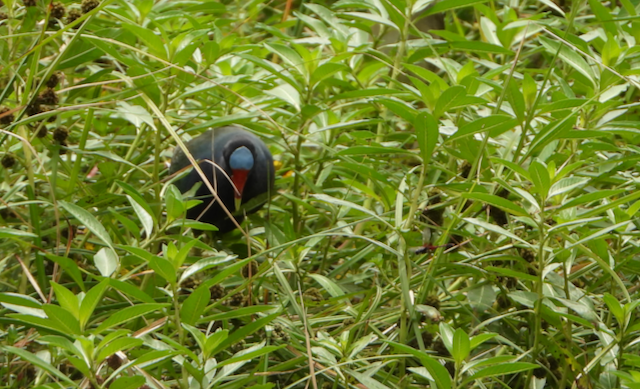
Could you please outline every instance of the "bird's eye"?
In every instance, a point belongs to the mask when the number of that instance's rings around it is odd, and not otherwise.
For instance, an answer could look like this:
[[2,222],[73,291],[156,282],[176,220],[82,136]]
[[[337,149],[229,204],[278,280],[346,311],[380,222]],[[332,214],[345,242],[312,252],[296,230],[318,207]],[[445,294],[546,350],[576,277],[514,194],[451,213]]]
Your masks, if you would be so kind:
[[249,170],[253,168],[254,162],[254,158],[250,150],[246,146],[242,146],[234,150],[229,159],[229,164],[232,170]]

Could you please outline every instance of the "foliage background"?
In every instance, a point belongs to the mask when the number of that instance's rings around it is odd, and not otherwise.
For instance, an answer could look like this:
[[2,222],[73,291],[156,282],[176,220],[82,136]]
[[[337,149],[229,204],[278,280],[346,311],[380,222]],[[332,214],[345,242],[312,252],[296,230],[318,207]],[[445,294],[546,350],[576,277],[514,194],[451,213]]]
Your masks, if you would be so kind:
[[[638,297],[638,91],[640,22],[636,0],[601,1],[341,0],[336,2],[91,0],[54,2],[5,0],[0,10],[0,223],[0,374],[3,388],[41,387],[268,388],[599,388],[640,388]],[[260,135],[270,147],[278,167],[277,192],[263,210],[245,222],[246,231],[221,236],[191,231],[205,226],[182,218],[188,203],[172,185],[166,169],[174,145],[211,127],[238,124]]]

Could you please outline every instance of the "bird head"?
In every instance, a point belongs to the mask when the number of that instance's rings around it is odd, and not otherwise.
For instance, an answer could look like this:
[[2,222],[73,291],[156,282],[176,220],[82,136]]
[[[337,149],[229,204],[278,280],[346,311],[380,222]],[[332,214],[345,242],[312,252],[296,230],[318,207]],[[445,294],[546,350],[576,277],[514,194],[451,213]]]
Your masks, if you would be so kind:
[[239,210],[242,198],[242,194],[247,180],[248,175],[254,164],[254,157],[251,151],[245,146],[240,146],[232,152],[229,158],[229,165],[231,169],[231,179],[235,187],[234,195],[235,201],[235,209]]

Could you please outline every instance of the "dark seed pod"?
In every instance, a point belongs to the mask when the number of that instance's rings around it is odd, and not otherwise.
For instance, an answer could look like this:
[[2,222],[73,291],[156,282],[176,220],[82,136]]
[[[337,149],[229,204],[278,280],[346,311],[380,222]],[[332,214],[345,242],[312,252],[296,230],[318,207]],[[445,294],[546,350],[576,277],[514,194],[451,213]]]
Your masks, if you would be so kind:
[[109,357],[108,356],[107,362],[108,366],[112,368],[113,370],[117,370],[122,364],[122,360],[118,355],[114,354]]
[[37,129],[36,136],[38,138],[44,138],[48,133],[46,126],[42,125]]
[[40,94],[39,98],[41,103],[47,105],[55,105],[57,104],[59,100],[57,95],[54,89],[52,88],[47,88]]
[[58,19],[60,19],[65,16],[66,10],[63,4],[59,2],[55,2],[50,5],[51,13],[51,17]]
[[219,284],[217,284],[210,287],[211,299],[213,300],[217,300],[225,296],[225,290],[223,286]]
[[37,99],[34,101],[26,107],[26,113],[29,117],[30,116],[36,115],[43,112],[39,99]]
[[5,114],[11,110],[7,107],[3,107],[1,108],[0,109],[0,124],[4,125],[8,125],[12,123],[15,119],[15,117],[12,113],[10,114]]
[[82,16],[82,12],[80,10],[76,9],[70,9],[68,15],[66,19],[67,24],[70,24]]
[[251,262],[242,268],[242,275],[244,278],[248,278],[252,277],[256,275],[258,271],[258,263],[255,261],[251,261]]
[[433,342],[432,350],[436,352],[438,355],[446,357],[450,356],[450,354],[448,350],[441,339],[440,338]]
[[465,161],[460,168],[460,174],[463,178],[467,179],[471,171],[471,164],[470,164],[466,161]]
[[535,254],[532,250],[526,249],[520,249],[519,252],[521,257],[526,261],[530,263],[534,261],[535,259]]
[[233,295],[230,300],[229,303],[230,306],[242,306],[244,303],[244,296],[240,293],[236,293],[238,294]]
[[494,221],[500,226],[504,226],[508,224],[508,220],[507,215],[504,211],[499,208],[491,206],[489,209],[490,216],[493,217]]
[[54,130],[53,135],[53,139],[58,142],[62,144],[66,141],[69,135],[69,131],[64,127],[59,127]]
[[[59,83],[61,78],[61,74],[57,72],[55,73],[53,73],[48,80],[47,79],[46,86],[49,88],[55,88]],[[60,18],[63,16],[59,17]]]
[[14,156],[11,154],[6,154],[2,157],[1,161],[1,165],[5,168],[8,169],[14,166],[16,161]]
[[100,5],[100,1],[98,0],[83,0],[81,6],[82,12],[86,14],[87,13],[88,13]]

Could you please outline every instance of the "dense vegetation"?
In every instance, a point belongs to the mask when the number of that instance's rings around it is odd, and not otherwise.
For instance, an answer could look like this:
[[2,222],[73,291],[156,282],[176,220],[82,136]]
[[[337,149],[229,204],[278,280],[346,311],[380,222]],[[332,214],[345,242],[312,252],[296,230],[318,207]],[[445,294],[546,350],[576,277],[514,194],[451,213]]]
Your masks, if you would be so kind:
[[[2,388],[416,388],[640,388],[639,252],[639,142],[640,8],[636,2],[497,0],[356,0],[322,1],[86,0],[82,1],[4,0],[0,13],[0,382]],[[242,125],[265,140],[277,161],[277,192],[261,211],[248,217],[243,230],[221,235],[182,217],[193,201],[179,194],[166,170],[178,139],[187,140],[210,128],[228,124]]]

